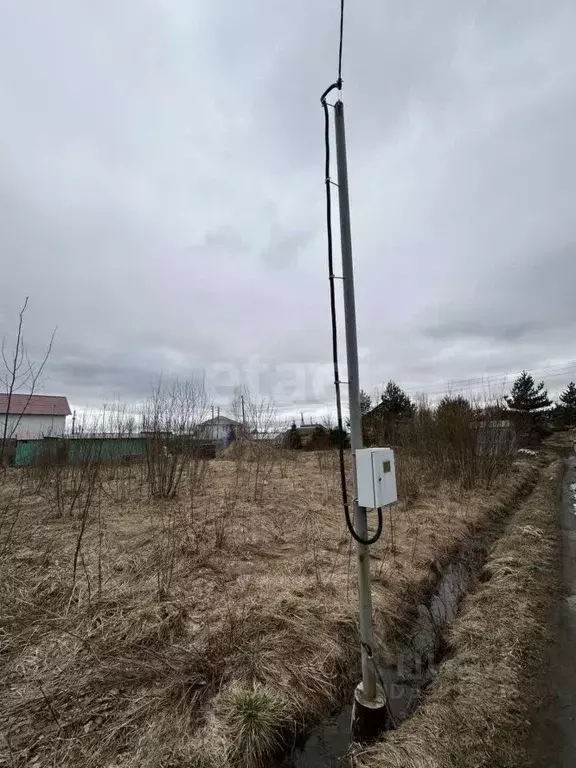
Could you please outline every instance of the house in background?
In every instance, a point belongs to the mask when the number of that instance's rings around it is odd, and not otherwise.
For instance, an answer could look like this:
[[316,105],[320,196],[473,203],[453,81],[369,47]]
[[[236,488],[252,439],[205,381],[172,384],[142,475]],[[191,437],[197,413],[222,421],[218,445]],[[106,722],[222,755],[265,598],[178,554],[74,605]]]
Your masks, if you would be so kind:
[[324,425],[317,423],[312,423],[308,424],[302,424],[296,428],[301,440],[302,447],[308,447],[312,441],[321,443],[328,438],[328,430]]
[[70,415],[71,411],[66,397],[60,396],[17,394],[0,394],[0,439],[4,432],[4,426],[7,420],[6,438],[21,439],[35,439],[53,436],[61,436],[65,433],[66,417]]
[[199,437],[204,440],[222,442],[240,437],[243,431],[242,424],[225,416],[217,416],[201,423],[198,427]]

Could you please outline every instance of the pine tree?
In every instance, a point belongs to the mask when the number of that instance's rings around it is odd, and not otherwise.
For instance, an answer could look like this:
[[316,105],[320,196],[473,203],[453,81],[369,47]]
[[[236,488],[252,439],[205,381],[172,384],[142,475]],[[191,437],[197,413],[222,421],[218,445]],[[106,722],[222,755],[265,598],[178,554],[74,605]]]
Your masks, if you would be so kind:
[[349,442],[349,436],[347,432],[343,429],[339,429],[338,427],[333,427],[335,428],[330,428],[328,433],[330,444],[336,447],[339,447],[341,443],[344,448],[348,448],[350,443]]
[[576,383],[570,382],[565,390],[559,397],[560,402],[557,406],[555,413],[555,418],[558,426],[571,427],[576,425]]
[[461,395],[452,396],[446,394],[438,404],[437,416],[440,421],[444,421],[460,417],[465,418],[472,417],[472,407],[469,400]]
[[470,403],[466,398],[461,395],[454,396],[446,395],[440,402],[438,406],[437,413],[438,418],[442,419],[457,415],[462,416],[471,416],[472,412],[472,408]]
[[544,387],[544,381],[535,386],[533,377],[524,370],[518,377],[514,383],[510,396],[505,398],[508,405],[511,410],[519,411],[529,413],[537,411],[549,407],[552,403],[549,398],[547,391]]
[[561,394],[559,398],[565,408],[569,409],[576,416],[576,385],[574,382],[570,382],[566,390]]
[[396,417],[408,417],[413,415],[415,409],[414,405],[407,394],[394,381],[390,380],[387,384],[383,394],[381,396],[381,410],[386,413]]
[[286,437],[286,446],[291,449],[298,450],[302,448],[302,441],[301,436],[296,426],[295,422],[293,422],[288,433]]
[[364,390],[360,390],[360,410],[362,415],[368,413],[371,409],[371,399],[370,395],[365,392]]

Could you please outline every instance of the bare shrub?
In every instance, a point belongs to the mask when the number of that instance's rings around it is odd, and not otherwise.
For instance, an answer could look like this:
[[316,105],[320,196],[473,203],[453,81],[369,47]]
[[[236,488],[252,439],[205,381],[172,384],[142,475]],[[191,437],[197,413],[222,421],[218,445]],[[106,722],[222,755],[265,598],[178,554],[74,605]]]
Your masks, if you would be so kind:
[[150,495],[157,498],[174,498],[179,490],[185,470],[189,467],[199,443],[199,436],[198,428],[205,415],[207,402],[203,382],[197,378],[184,381],[177,380],[166,386],[161,380],[154,389],[144,408],[142,420],[144,432],[147,436],[146,454],[147,472],[147,481]]
[[[124,505],[131,504],[138,500],[142,500],[145,481],[142,470],[144,462],[141,452],[141,441],[139,426],[139,418],[123,403],[118,402],[106,405],[101,416],[94,425],[93,437],[104,440],[101,456],[104,494],[113,502]],[[90,438],[91,433],[84,428],[77,436]]]
[[277,461],[281,479],[289,478],[293,473],[294,464],[297,461],[298,455],[296,451],[282,446],[277,447]]
[[9,556],[15,537],[16,530],[20,520],[25,490],[25,485],[22,478],[19,483],[4,484],[3,493],[0,499],[0,562]]
[[438,408],[433,408],[425,401],[420,402],[409,416],[396,417],[384,415],[372,425],[369,437],[370,442],[395,447],[397,454],[397,466],[399,497],[409,500],[416,500],[423,487],[432,488],[443,482],[453,483],[464,488],[471,488],[481,483],[489,487],[497,476],[508,469],[513,456],[513,444],[498,403],[470,402],[461,398],[445,398]]
[[243,475],[245,485],[251,487],[254,500],[262,500],[271,476],[280,459],[281,452],[278,440],[279,429],[275,402],[271,399],[257,400],[246,387],[237,391],[231,409],[237,419],[239,415],[243,420],[243,430],[245,437],[236,443],[233,457],[236,462],[236,475]]
[[157,593],[158,600],[162,600],[168,597],[172,583],[176,561],[177,550],[180,539],[178,532],[177,513],[174,507],[160,502],[153,510],[151,525],[154,535],[152,557],[156,575]]
[[335,500],[335,492],[340,492],[339,479],[338,451],[334,450],[327,451],[323,450],[315,453],[318,469],[321,476],[324,487],[325,495],[325,504],[329,504]]
[[40,492],[51,504],[60,517],[72,517],[78,514],[83,515],[94,499],[95,491],[101,481],[101,468],[100,446],[96,441],[84,443],[78,454],[73,460],[69,460],[67,456],[60,453],[61,444],[55,444],[55,450],[47,450],[38,460],[39,475],[42,479],[39,488]]
[[422,465],[420,460],[415,456],[407,452],[400,452],[397,457],[396,467],[397,493],[399,498],[411,502],[415,501],[420,495],[422,486]]

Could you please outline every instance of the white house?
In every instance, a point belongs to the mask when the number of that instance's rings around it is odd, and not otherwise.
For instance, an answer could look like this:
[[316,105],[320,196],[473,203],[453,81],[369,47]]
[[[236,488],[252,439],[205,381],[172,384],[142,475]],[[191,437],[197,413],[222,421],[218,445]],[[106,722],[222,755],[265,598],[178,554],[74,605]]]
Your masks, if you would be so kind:
[[198,428],[198,432],[202,439],[214,441],[227,441],[233,433],[235,437],[240,435],[242,431],[242,425],[239,423],[225,416],[217,416],[201,423]]
[[65,433],[66,417],[71,413],[67,398],[62,396],[57,396],[18,394],[0,394],[0,439],[4,433],[4,427],[7,422],[6,438],[31,439],[53,436],[61,436]]

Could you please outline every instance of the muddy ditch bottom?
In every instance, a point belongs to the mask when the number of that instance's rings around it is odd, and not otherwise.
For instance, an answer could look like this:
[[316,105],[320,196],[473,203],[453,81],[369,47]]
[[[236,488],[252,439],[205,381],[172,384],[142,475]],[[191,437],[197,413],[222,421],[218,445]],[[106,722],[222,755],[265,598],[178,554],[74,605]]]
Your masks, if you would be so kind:
[[[395,662],[379,666],[380,677],[386,691],[393,721],[396,726],[411,716],[422,700],[426,689],[436,676],[438,667],[446,653],[443,637],[445,629],[456,617],[462,597],[468,590],[475,568],[465,555],[465,561],[448,566],[445,570],[429,600],[418,605],[408,636],[400,643],[395,643],[391,650],[395,657]],[[305,739],[296,745],[290,754],[280,765],[284,768],[331,768],[340,764],[348,753],[350,745],[351,704],[347,704],[337,713],[327,719],[307,733]]]

